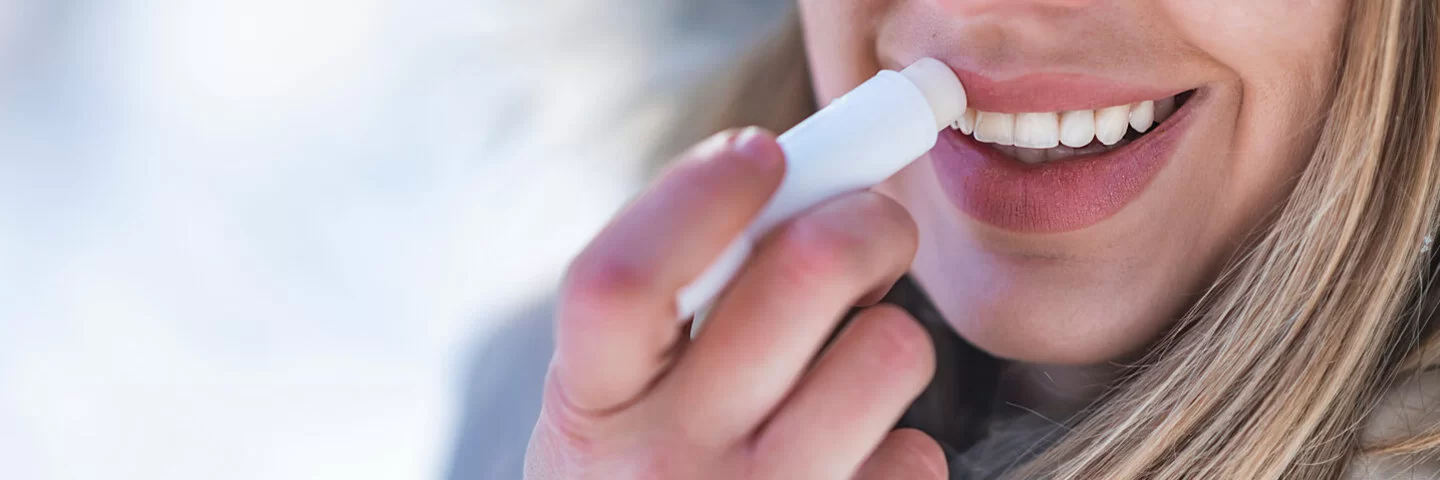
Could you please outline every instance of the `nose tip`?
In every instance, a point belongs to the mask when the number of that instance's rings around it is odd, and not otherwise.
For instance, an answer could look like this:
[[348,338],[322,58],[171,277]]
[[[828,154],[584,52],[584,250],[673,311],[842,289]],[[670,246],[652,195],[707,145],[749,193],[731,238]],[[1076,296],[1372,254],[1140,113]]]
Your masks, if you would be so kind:
[[1068,8],[1078,8],[1090,6],[1099,0],[928,0],[943,10],[957,15],[968,16],[975,16],[987,13],[997,13],[1009,10],[1020,10],[1037,7]]

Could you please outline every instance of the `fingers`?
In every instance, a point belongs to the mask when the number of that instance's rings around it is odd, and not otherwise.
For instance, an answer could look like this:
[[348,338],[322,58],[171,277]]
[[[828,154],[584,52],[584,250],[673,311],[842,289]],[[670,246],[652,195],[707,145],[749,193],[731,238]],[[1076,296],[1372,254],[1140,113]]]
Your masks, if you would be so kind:
[[842,333],[760,434],[755,445],[757,455],[777,457],[759,459],[763,463],[796,470],[779,472],[775,478],[847,478],[860,467],[861,460],[876,448],[907,407],[931,380],[934,370],[933,346],[925,330],[902,310],[892,306],[880,306],[863,311]]
[[925,480],[943,480],[948,478],[947,460],[942,449],[937,442],[922,432],[912,429],[901,429],[890,432],[875,452],[868,458],[854,477],[854,480],[881,480],[902,479]]
[[789,392],[833,330],[840,316],[863,295],[900,276],[910,265],[916,246],[916,227],[902,207],[887,198],[873,193],[859,193],[837,199],[789,223],[761,244],[754,258],[712,310],[710,320],[657,391],[692,413],[682,418],[691,438],[707,436],[716,440],[749,436]]
[[690,151],[663,178],[612,221],[572,263],[564,281],[557,313],[556,352],[550,381],[572,407],[589,411],[602,411],[624,405],[638,396],[666,366],[670,351],[680,337],[676,323],[674,297],[680,287],[702,271],[748,223],[778,186],[784,171],[783,154],[772,136],[758,128],[720,134]]

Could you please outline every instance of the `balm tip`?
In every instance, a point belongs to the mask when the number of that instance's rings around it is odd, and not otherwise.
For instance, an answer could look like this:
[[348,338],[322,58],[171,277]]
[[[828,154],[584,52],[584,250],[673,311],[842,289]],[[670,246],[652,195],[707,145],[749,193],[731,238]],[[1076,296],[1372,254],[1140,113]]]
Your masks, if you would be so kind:
[[935,115],[937,131],[947,127],[961,118],[968,107],[968,98],[963,86],[954,72],[949,66],[934,58],[926,57],[915,62],[900,72],[921,90]]

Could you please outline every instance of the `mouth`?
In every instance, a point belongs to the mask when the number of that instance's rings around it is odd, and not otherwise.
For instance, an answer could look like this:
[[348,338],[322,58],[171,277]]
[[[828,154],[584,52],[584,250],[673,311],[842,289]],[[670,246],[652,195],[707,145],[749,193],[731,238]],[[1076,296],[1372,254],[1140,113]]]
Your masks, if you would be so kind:
[[[1003,229],[1031,233],[1055,233],[1080,229],[1110,218],[1136,199],[1174,154],[1208,92],[1203,88],[1189,88],[1178,93],[1156,95],[1157,89],[1115,87],[1086,89],[1091,109],[1072,100],[1047,101],[1077,90],[1076,82],[1051,82],[1049,90],[1033,81],[1023,87],[965,80],[966,73],[959,72],[972,96],[972,108],[950,128],[941,131],[936,147],[929,153],[937,178],[951,202],[974,219]],[[1066,108],[1049,111],[1039,108],[1048,103]],[[986,95],[1003,90],[1008,95]]]
[[951,129],[1018,161],[1032,165],[1103,154],[1119,149],[1141,138],[1165,122],[1194,95],[1194,89],[1177,95],[1125,105],[1057,112],[1027,113],[1012,114],[969,109],[962,118],[952,125]]

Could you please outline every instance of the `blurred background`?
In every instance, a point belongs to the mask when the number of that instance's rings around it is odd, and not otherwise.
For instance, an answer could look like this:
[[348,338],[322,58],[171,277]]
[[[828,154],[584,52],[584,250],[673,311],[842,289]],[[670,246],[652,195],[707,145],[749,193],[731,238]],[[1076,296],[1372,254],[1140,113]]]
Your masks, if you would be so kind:
[[0,0],[0,479],[144,478],[148,479],[501,478],[507,470],[477,461],[499,448],[479,440],[490,426],[470,412],[476,405],[507,409],[504,382],[475,371],[508,352],[493,349],[492,335],[514,321],[547,321],[545,304],[567,260],[644,181],[657,130],[686,118],[680,98],[772,28],[790,6],[783,0]]

